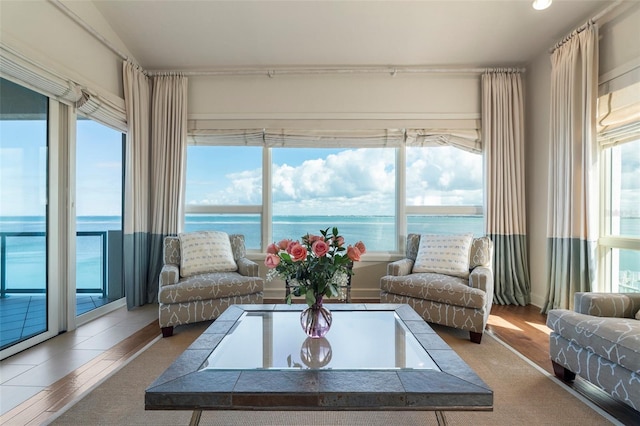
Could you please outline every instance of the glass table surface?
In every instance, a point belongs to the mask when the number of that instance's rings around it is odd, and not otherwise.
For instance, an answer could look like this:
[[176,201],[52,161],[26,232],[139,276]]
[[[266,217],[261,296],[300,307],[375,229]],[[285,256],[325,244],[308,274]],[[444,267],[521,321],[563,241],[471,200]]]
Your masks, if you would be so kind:
[[269,369],[318,369],[351,370],[410,369],[440,371],[437,365],[407,327],[401,318],[393,311],[332,311],[333,320],[330,331],[321,339],[310,339],[300,327],[300,311],[246,311],[239,319],[202,365],[200,370]]

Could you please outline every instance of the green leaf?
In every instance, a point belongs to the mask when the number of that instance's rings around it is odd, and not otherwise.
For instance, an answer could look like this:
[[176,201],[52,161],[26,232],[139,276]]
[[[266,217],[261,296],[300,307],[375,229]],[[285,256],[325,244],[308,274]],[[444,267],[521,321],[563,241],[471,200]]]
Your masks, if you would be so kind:
[[306,302],[308,306],[312,306],[316,301],[315,296],[313,293],[313,291],[307,291],[306,294]]

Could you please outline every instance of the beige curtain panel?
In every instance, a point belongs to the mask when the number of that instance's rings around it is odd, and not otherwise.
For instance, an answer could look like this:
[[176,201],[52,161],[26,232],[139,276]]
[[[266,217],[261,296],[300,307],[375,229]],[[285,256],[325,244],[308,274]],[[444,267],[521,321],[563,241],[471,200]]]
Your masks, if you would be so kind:
[[186,77],[179,75],[157,75],[152,78],[151,130],[152,142],[150,152],[151,161],[150,176],[150,198],[151,208],[150,247],[148,277],[148,287],[157,290],[160,272],[163,264],[162,255],[164,237],[177,234],[181,220],[183,204],[183,180],[186,157],[187,117],[187,93],[188,81]]
[[520,73],[504,72],[482,74],[482,138],[484,142],[486,187],[486,232],[494,242],[494,302],[502,304],[526,305],[530,303],[530,280],[527,256],[524,157],[524,116],[522,79]]
[[551,77],[549,199],[547,239],[548,243],[547,273],[549,290],[543,312],[557,308],[572,309],[574,292],[591,291],[595,273],[595,254],[598,219],[598,161],[596,135],[596,113],[598,66],[598,29],[595,23],[589,23],[585,28],[570,35],[564,43],[556,48],[551,55],[552,68]]
[[149,160],[150,144],[151,83],[149,79],[139,67],[126,60],[123,64],[123,77],[126,113],[128,126],[127,140],[126,144],[124,222],[124,279],[128,309],[153,302],[154,290],[147,287],[147,278],[149,259],[149,219],[150,201],[149,188],[150,166]]

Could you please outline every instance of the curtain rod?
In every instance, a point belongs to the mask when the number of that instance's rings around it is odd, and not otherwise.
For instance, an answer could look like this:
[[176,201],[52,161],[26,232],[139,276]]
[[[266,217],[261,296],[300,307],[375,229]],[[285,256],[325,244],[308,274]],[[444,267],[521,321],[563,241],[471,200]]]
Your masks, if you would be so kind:
[[557,49],[563,45],[574,36],[574,35],[583,31],[592,23],[597,23],[597,21],[601,19],[622,4],[624,0],[616,0],[598,13],[586,22],[573,30],[566,36],[560,41],[556,43],[553,47],[549,49],[549,53],[553,53]]
[[[393,76],[399,73],[443,73],[478,74],[494,72],[521,73],[525,72],[526,68],[459,68],[451,67],[445,68],[420,66],[410,67],[393,66],[377,67],[304,67],[282,68],[232,68],[213,70],[185,71],[180,71],[179,73],[184,76],[232,76],[255,75],[264,75],[272,78],[278,75],[327,74],[387,73]],[[157,71],[148,71],[148,76],[159,75],[178,72],[175,71],[155,70]]]

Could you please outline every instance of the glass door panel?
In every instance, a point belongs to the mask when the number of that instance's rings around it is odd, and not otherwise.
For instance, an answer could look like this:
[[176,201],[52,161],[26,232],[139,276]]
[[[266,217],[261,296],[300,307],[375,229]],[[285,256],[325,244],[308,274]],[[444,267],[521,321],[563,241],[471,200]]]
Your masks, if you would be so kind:
[[123,148],[123,134],[92,120],[78,116],[76,140],[76,315],[81,315],[124,297],[124,283],[122,277],[122,246]]
[[0,351],[48,330],[47,238],[48,158],[48,98],[4,79],[0,79],[0,164]]

